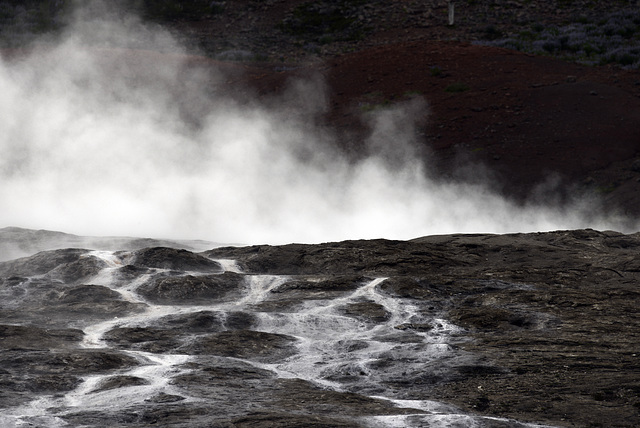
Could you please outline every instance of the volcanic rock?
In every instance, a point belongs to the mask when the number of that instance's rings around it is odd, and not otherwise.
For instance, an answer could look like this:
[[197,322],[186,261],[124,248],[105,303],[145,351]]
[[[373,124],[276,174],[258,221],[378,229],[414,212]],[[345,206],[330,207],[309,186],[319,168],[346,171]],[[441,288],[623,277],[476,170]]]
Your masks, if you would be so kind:
[[52,326],[65,326],[71,319],[83,318],[83,323],[90,319],[108,319],[113,317],[143,310],[145,305],[124,300],[119,293],[105,286],[87,284],[75,285],[73,279],[67,284],[56,281],[50,281],[45,278],[28,278],[10,277],[4,281],[4,285],[0,290],[0,294],[8,302],[1,308],[6,320],[30,320],[36,324]]
[[232,294],[236,294],[242,286],[244,279],[242,275],[230,272],[225,272],[218,275],[193,276],[193,275],[162,277],[141,286],[138,290],[140,294],[154,303],[165,304],[189,304],[210,302],[210,303],[220,299],[227,298]]
[[0,325],[0,349],[8,350],[29,349],[38,349],[42,350],[54,347],[69,346],[77,344],[82,338],[83,332],[77,329],[45,329],[32,326],[6,325]]
[[253,315],[245,312],[225,312],[201,311],[199,312],[175,316],[172,315],[159,319],[156,325],[172,330],[187,331],[194,333],[207,333],[225,330],[247,329],[253,325],[255,321]]
[[[308,294],[310,298],[323,298],[317,293],[323,293],[330,297],[335,297],[341,293],[349,291],[353,291],[370,279],[363,276],[341,276],[333,275],[327,278],[302,278],[295,280],[288,281],[271,291],[273,293],[291,293]],[[334,295],[326,294],[332,292],[338,292]]]
[[104,335],[104,340],[119,348],[130,349],[137,349],[149,352],[160,353],[170,353],[180,345],[180,334],[174,331],[158,329],[151,327],[124,327],[111,330]]
[[[10,348],[0,350],[0,366],[2,370],[0,377],[3,387],[0,397],[0,407],[5,408],[25,403],[38,396],[66,392],[81,384],[80,376],[87,374],[104,373],[137,365],[138,361],[133,357],[110,351],[92,351],[73,349],[43,349],[52,336],[50,334],[46,341],[41,342],[43,346],[37,346],[33,342],[28,345],[33,348],[40,348],[41,350],[30,349]],[[68,335],[60,335],[63,342]],[[18,338],[13,338],[11,342],[15,342]],[[32,341],[35,335],[31,334]]]
[[221,272],[222,268],[219,263],[202,256],[186,250],[162,247],[152,247],[135,252],[131,265],[138,267],[147,267],[151,268],[199,272],[206,273]]
[[[329,272],[329,264],[336,274],[352,273],[393,276],[381,285],[382,289],[394,295],[412,299],[426,299],[433,310],[445,310],[449,319],[467,329],[474,341],[464,345],[464,349],[476,353],[493,362],[491,366],[461,364],[455,375],[426,380],[434,392],[463,407],[562,424],[562,419],[586,422],[596,420],[605,425],[615,418],[624,426],[638,416],[629,394],[636,388],[630,379],[640,375],[632,366],[635,353],[633,346],[638,327],[633,302],[640,298],[640,290],[635,286],[640,268],[634,251],[640,244],[640,234],[626,235],[610,231],[577,230],[544,233],[501,235],[455,235],[424,237],[410,241],[351,241],[310,246],[294,245],[275,247],[220,248],[207,253],[212,256],[237,258],[246,270],[265,269],[272,273],[293,273]],[[558,382],[565,386],[550,400],[545,398]],[[621,409],[620,416],[606,411],[607,405]],[[532,416],[544,408],[546,417]],[[581,405],[571,397],[580,397]]]
[[236,247],[223,247],[204,252],[210,258],[232,258],[237,260],[246,272],[257,272],[281,275],[311,275],[315,274],[336,275],[362,275],[371,276],[406,275],[447,266],[454,266],[467,263],[466,255],[453,255],[445,253],[436,245],[388,240],[373,240],[369,241],[350,241],[321,245],[292,244],[274,247],[266,245],[240,248]]
[[145,379],[133,376],[113,376],[99,383],[96,389],[91,392],[98,392],[130,386],[144,385],[148,383]]
[[374,302],[359,302],[348,305],[344,310],[346,314],[373,322],[383,322],[389,318],[390,314],[385,310],[384,306]]
[[57,268],[63,272],[65,271],[68,265],[79,261],[80,257],[87,253],[89,250],[75,249],[65,249],[61,250],[47,251],[38,253],[34,255],[10,261],[0,262],[0,275],[4,277],[10,276],[41,275],[45,274]]
[[[407,241],[350,241],[310,245],[231,247],[210,250],[199,256],[236,260],[248,273],[197,273],[146,266],[103,267],[97,275],[105,285],[78,283],[78,276],[51,274],[82,260],[99,260],[82,250],[54,251],[33,256],[35,275],[31,275],[24,259],[3,263],[0,290],[3,297],[0,312],[6,321],[0,328],[0,380],[4,386],[0,405],[9,412],[42,396],[54,401],[50,411],[72,426],[137,426],[154,423],[169,426],[230,426],[241,424],[296,426],[359,426],[388,417],[405,425],[428,426],[435,416],[445,415],[454,423],[468,419],[493,427],[523,427],[526,420],[557,426],[633,426],[639,423],[637,390],[640,374],[636,364],[639,323],[634,304],[639,298],[640,264],[637,254],[640,235],[587,229],[510,235],[473,234],[429,236]],[[103,377],[87,390],[87,400],[135,390],[137,398],[124,408],[63,409],[63,398],[86,383],[86,378]],[[99,335],[102,341],[87,342],[81,328]],[[123,300],[120,287],[129,287],[129,300]],[[410,400],[400,407],[382,396],[396,400]],[[134,259],[118,252],[123,263]]]
[[324,277],[299,277],[285,282],[270,290],[270,294],[268,299],[260,303],[256,308],[262,311],[288,311],[295,310],[295,307],[306,300],[332,299],[353,291],[367,282],[370,278],[354,275],[332,275]]
[[191,353],[198,354],[203,354],[243,358],[252,361],[268,362],[280,360],[294,354],[295,350],[293,345],[296,340],[294,337],[278,334],[267,333],[250,330],[235,330],[210,334],[198,340],[186,349]]

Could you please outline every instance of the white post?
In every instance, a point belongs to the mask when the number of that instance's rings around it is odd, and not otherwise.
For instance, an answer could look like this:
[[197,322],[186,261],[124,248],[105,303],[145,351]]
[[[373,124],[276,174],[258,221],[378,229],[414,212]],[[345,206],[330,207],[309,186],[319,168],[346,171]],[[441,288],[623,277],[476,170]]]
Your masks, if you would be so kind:
[[454,25],[454,2],[451,0],[449,0],[448,3],[448,25],[450,26]]

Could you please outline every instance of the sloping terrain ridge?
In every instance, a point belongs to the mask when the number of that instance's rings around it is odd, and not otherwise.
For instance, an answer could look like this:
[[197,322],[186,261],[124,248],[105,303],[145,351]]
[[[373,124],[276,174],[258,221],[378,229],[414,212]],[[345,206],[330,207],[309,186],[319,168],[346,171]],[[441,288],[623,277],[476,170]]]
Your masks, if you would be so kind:
[[227,427],[484,426],[488,427],[575,426],[631,427],[640,424],[640,371],[637,364],[640,323],[636,303],[640,295],[640,234],[576,230],[529,234],[429,236],[409,241],[370,240],[307,245],[220,247],[200,253],[165,247],[130,250],[59,249],[0,263],[0,384],[0,421],[3,426],[108,426]]

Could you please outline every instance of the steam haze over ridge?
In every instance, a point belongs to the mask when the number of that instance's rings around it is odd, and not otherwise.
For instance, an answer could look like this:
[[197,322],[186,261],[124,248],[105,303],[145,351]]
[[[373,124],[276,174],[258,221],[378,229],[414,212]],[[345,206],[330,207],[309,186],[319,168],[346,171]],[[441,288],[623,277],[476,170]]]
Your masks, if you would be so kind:
[[[0,225],[50,229],[85,235],[123,235],[183,239],[205,239],[218,242],[257,243],[315,242],[362,238],[408,239],[429,234],[473,232],[505,233],[588,227],[620,230],[623,224],[595,214],[590,201],[578,201],[563,209],[532,204],[523,208],[500,197],[481,184],[445,183],[428,179],[428,169],[417,152],[415,127],[428,105],[418,98],[371,116],[371,132],[367,142],[371,155],[355,163],[343,158],[331,143],[337,130],[325,130],[314,122],[326,107],[325,89],[320,78],[292,82],[288,91],[277,99],[260,102],[217,92],[211,88],[225,85],[225,74],[187,65],[183,49],[166,31],[143,24],[135,17],[104,12],[100,19],[79,10],[73,23],[56,43],[39,44],[27,55],[0,64],[0,202]],[[153,62],[154,51],[171,53]]]

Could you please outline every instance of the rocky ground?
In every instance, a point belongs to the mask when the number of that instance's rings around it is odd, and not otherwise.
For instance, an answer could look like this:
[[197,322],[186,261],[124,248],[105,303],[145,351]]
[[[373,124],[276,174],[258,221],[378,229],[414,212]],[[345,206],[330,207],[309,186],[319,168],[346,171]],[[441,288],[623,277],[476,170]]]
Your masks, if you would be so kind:
[[[456,235],[425,237],[410,241],[352,241],[332,244],[219,248],[202,253],[200,244],[183,251],[166,249],[168,242],[114,240],[103,242],[50,233],[5,228],[0,236],[0,325],[0,420],[7,425],[21,419],[39,427],[67,423],[73,426],[308,426],[425,425],[435,411],[464,422],[463,414],[486,426],[521,426],[517,421],[581,427],[640,426],[640,376],[638,360],[638,235],[583,230],[511,235]],[[266,99],[282,92],[291,77],[323,75],[328,86],[328,108],[321,121],[330,129],[348,130],[338,142],[349,156],[361,156],[367,113],[422,96],[428,103],[418,139],[431,173],[440,179],[489,180],[494,188],[515,199],[560,202],[580,193],[599,197],[606,208],[636,217],[640,212],[640,79],[637,72],[613,65],[589,66],[471,43],[517,33],[529,27],[595,19],[611,10],[633,6],[630,2],[562,1],[456,2],[456,24],[448,26],[446,1],[372,1],[316,2],[315,9],[301,9],[303,1],[226,1],[214,15],[164,21],[184,42],[198,46],[198,54],[187,57],[189,65],[232,70],[223,86],[231,92],[251,91]],[[296,335],[263,328],[269,317],[295,313],[311,301],[341,299],[339,316],[387,335],[373,341],[397,346],[397,351],[378,354],[362,368],[345,366],[317,377],[283,376],[279,364],[298,356]],[[287,279],[268,285],[255,301],[247,301],[247,279],[265,275]],[[101,404],[131,391],[142,397],[123,412],[110,412]],[[336,348],[347,357],[362,354],[374,342],[352,339]],[[318,14],[335,18],[331,28],[313,29],[309,20]],[[128,53],[138,61],[162,63],[168,54]],[[394,324],[397,308],[395,299],[417,311]],[[150,309],[163,308],[151,325],[134,318]],[[367,281],[386,277],[365,295],[355,294]],[[437,349],[445,350],[434,361],[415,360]],[[377,395],[397,400],[423,400],[398,407]],[[215,260],[237,259],[238,270]],[[110,252],[91,253],[66,247],[86,247]],[[241,299],[240,311],[224,306]],[[180,313],[175,307],[204,308]],[[426,399],[440,403],[427,410]]]
[[[437,421],[449,426],[522,427],[529,423],[571,427],[631,427],[640,425],[640,375],[637,344],[640,321],[637,312],[640,236],[590,230],[576,230],[529,234],[429,236],[409,241],[371,240],[308,245],[225,247],[198,253],[164,247],[127,251],[54,250],[0,263],[2,306],[0,421],[6,426],[136,426],[279,426],[283,427],[430,426]],[[39,233],[22,231],[32,239]]]
[[481,357],[477,365],[458,367],[455,374],[434,380],[425,389],[429,394],[472,410],[565,426],[633,426],[638,423],[638,384],[632,378],[636,375],[638,320],[634,306],[638,295],[637,282],[638,262],[634,249],[639,245],[638,236],[588,230],[508,235],[462,235],[426,237],[407,242],[379,241],[355,241],[315,246],[300,245],[212,250],[209,255],[237,257],[248,270],[293,274],[327,272],[391,277],[380,286],[385,292],[402,297],[427,301],[447,314],[447,319],[464,328],[475,340],[460,346]]

